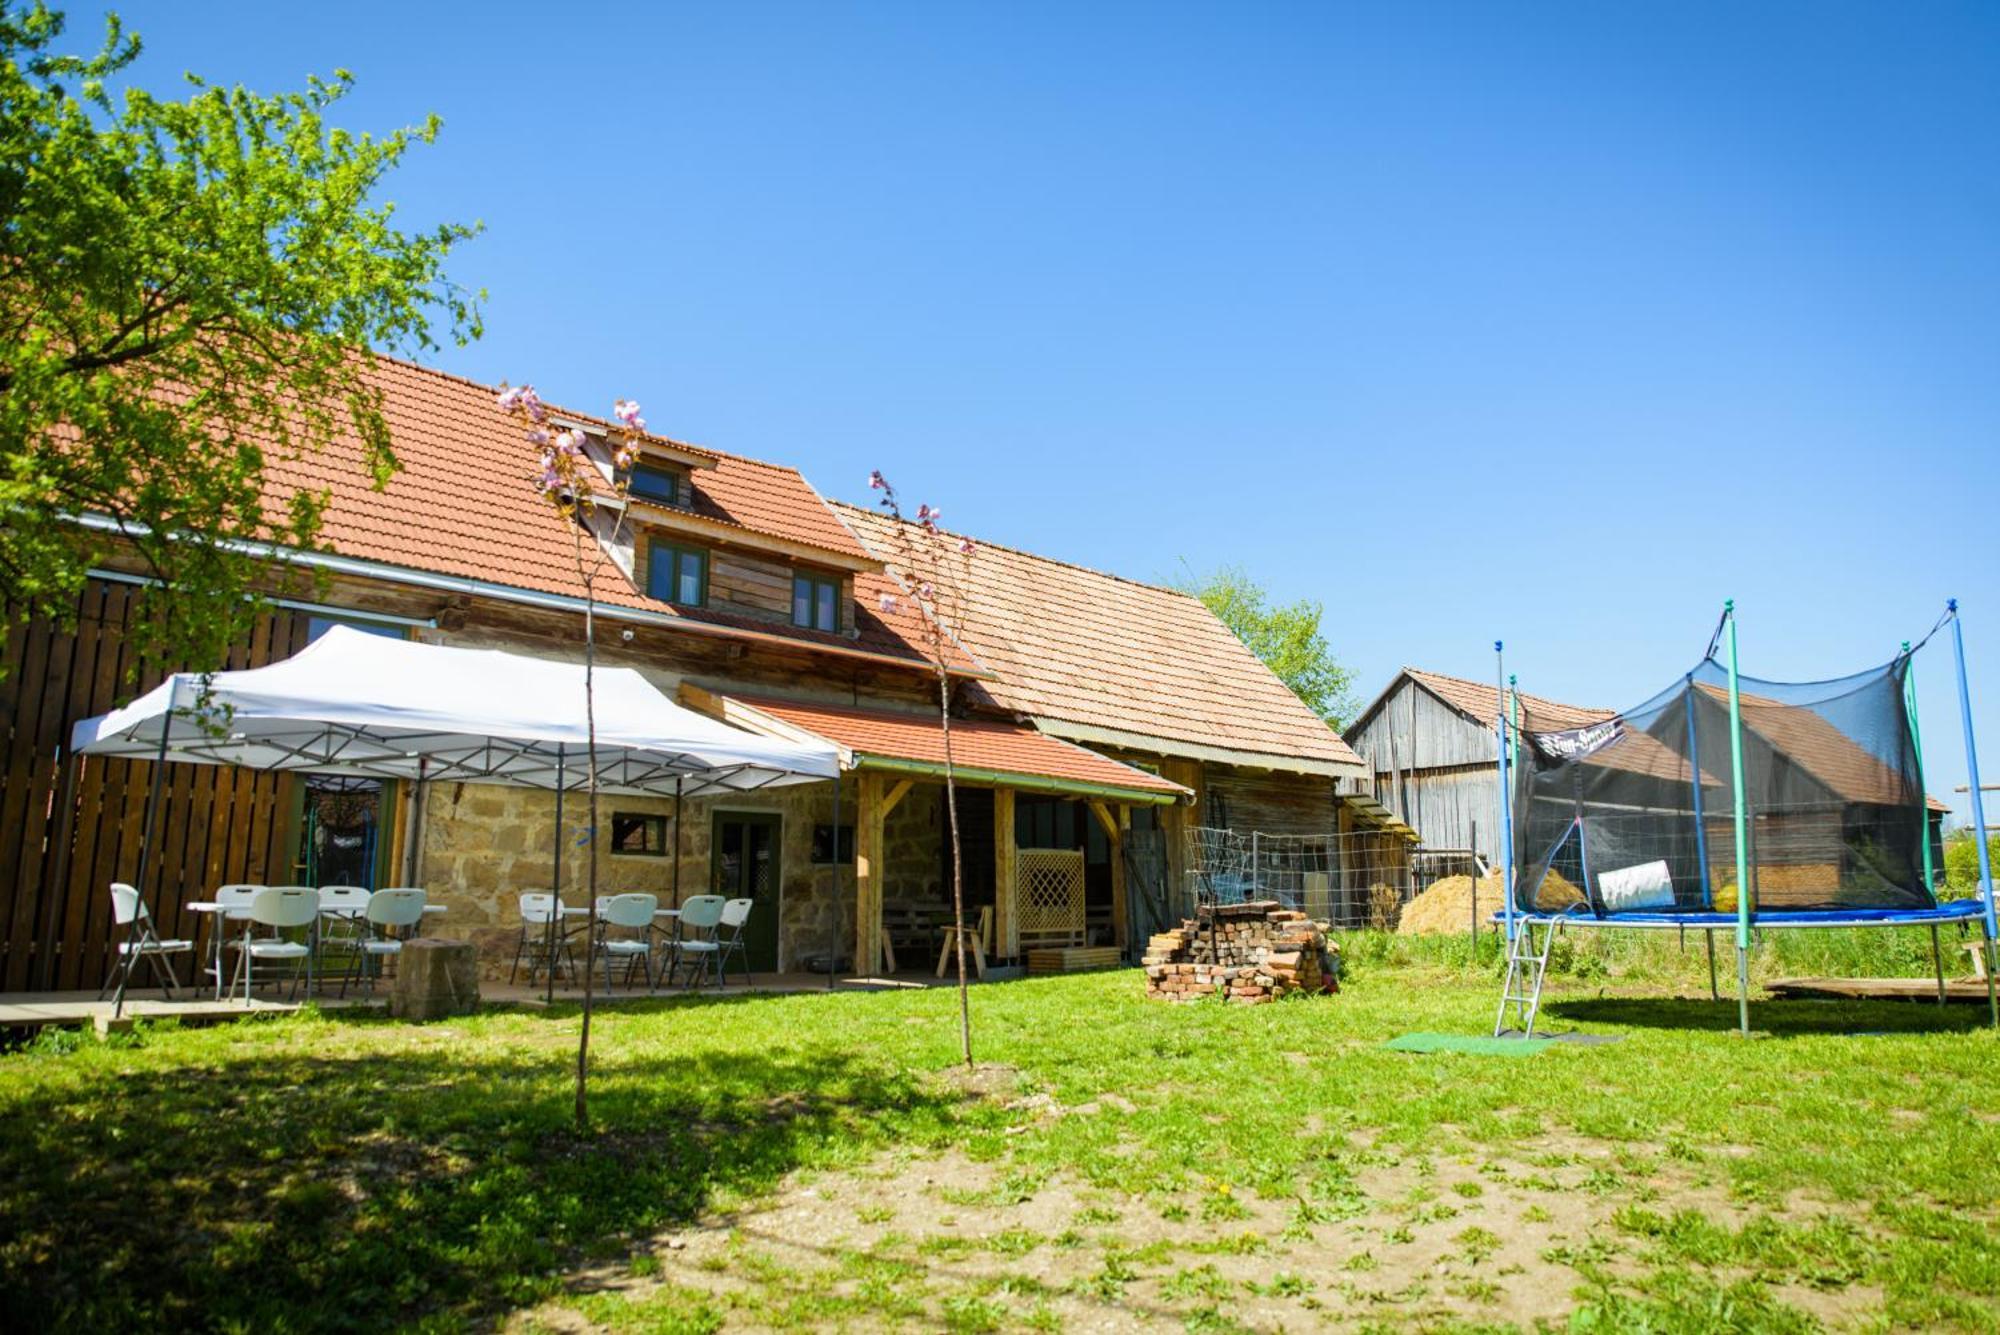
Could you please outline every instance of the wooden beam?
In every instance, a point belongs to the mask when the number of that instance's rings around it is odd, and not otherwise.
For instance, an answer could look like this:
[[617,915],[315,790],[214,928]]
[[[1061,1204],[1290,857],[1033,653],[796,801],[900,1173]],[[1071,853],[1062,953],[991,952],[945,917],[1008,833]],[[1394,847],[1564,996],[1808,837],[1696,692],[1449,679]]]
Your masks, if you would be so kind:
[[881,815],[884,820],[911,790],[915,783],[914,779],[904,778],[888,790],[881,802]]
[[994,953],[1003,958],[1013,959],[1019,956],[1017,901],[1016,813],[1015,790],[1000,787],[994,793],[995,878]]
[[[1109,830],[1111,864],[1112,919],[1115,945],[1122,951],[1127,947],[1129,932],[1127,868],[1125,858],[1125,835],[1129,828],[1130,813],[1128,807],[1121,805],[1116,809],[1116,818]],[[1109,817],[1110,813],[1100,809],[1099,814],[1101,820]]]
[[1118,823],[1105,802],[1093,799],[1088,802],[1088,806],[1109,839],[1115,841],[1118,836]]
[[856,902],[854,966],[857,976],[867,977],[876,973],[882,959],[883,917],[884,834],[882,801],[884,796],[882,776],[863,770],[856,775],[857,796],[855,866]]

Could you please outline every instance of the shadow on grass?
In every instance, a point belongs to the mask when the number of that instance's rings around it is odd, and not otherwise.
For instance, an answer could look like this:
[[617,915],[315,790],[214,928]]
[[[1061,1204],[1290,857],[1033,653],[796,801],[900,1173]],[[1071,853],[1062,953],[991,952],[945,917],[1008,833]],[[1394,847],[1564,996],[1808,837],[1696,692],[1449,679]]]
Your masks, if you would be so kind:
[[[1957,1004],[1942,1007],[1931,1000],[1752,999],[1749,1019],[1753,1034],[1774,1038],[1844,1035],[1966,1033],[1988,1025],[1986,1008]],[[1637,997],[1607,997],[1546,1001],[1541,1010],[1545,1019],[1642,1028],[1734,1033],[1739,1028],[1739,1010],[1733,996],[1719,1001]]]
[[[47,1078],[0,1117],[0,1329],[214,1328],[312,1330],[380,1329],[426,1319],[477,1323],[555,1292],[562,1269],[622,1250],[628,1238],[698,1217],[717,1191],[752,1190],[842,1144],[867,1148],[897,1136],[940,1135],[958,1119],[957,1095],[849,1054],[702,1050],[679,1058],[649,1057],[639,1044],[599,1057],[592,1084],[593,1135],[573,1131],[568,1040],[524,1033],[515,1052],[438,1045],[331,1057],[310,1051],[315,1026],[177,1064],[146,1053]],[[335,1032],[380,1023],[342,1020]]]

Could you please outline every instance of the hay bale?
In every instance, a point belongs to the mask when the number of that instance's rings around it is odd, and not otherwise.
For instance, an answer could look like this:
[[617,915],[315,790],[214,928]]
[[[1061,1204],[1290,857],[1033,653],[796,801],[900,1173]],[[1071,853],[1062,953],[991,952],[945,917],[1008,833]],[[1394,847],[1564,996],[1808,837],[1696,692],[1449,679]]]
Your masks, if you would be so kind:
[[[1475,915],[1484,927],[1501,908],[1503,881],[1498,871],[1481,878],[1476,887],[1471,877],[1463,875],[1441,878],[1404,907],[1397,929],[1401,935],[1451,934],[1468,932]],[[1534,906],[1540,911],[1553,912],[1585,901],[1576,887],[1552,869],[1541,883]]]

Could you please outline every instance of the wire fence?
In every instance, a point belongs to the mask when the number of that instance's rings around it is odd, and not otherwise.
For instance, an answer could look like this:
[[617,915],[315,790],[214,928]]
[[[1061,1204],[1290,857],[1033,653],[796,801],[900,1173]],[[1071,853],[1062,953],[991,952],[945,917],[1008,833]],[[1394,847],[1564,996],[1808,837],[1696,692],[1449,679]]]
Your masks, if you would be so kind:
[[1227,904],[1270,899],[1337,929],[1393,929],[1404,906],[1420,888],[1417,877],[1422,863],[1404,839],[1373,832],[1286,835],[1196,826],[1188,831],[1187,870],[1195,902]]

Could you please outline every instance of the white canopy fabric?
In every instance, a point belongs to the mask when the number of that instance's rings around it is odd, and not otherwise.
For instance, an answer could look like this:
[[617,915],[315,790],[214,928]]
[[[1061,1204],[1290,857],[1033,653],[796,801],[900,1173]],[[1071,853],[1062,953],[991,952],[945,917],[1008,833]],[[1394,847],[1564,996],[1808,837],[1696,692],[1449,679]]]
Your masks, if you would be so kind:
[[[503,652],[428,645],[338,626],[289,659],[258,668],[212,674],[205,703],[200,674],[177,674],[125,708],[75,724],[71,741],[77,754],[238,765],[263,770],[336,771],[390,778],[467,780],[551,789],[585,787],[587,740],[583,667]],[[608,793],[660,793],[680,788],[688,797],[836,778],[835,749],[756,736],[677,705],[630,668],[600,667],[594,673],[599,788]]]

